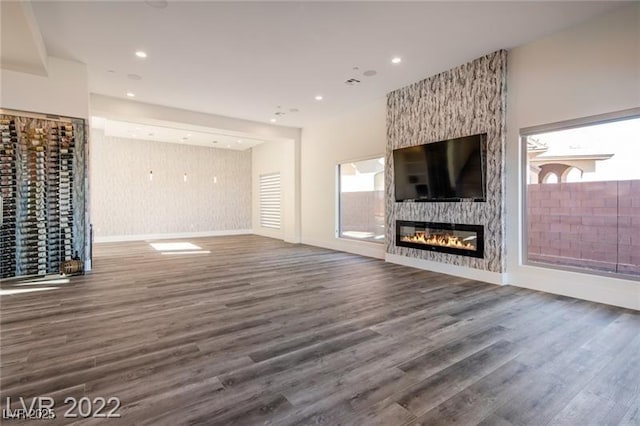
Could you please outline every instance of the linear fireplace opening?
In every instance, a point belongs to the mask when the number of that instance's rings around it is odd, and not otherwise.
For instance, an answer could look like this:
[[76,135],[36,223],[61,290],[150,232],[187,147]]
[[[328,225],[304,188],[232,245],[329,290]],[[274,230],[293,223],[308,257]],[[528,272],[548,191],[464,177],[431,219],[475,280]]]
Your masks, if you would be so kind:
[[480,225],[457,224],[428,222],[402,221],[396,221],[396,245],[406,247],[481,258],[484,258],[484,227]]

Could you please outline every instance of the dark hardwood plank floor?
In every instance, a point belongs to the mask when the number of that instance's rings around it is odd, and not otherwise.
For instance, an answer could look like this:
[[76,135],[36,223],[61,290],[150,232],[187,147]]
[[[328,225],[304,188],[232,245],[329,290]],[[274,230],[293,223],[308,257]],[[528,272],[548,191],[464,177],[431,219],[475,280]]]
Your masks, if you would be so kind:
[[[210,254],[161,254],[144,242],[95,245],[94,272],[67,282],[2,283],[3,296],[0,301],[0,393],[3,409],[9,396],[15,409],[19,397],[49,396],[55,399],[57,419],[39,424],[106,424],[178,425],[183,424],[420,425],[640,425],[640,316],[638,312],[511,287],[501,287],[414,269],[359,256],[252,236],[189,239]],[[122,403],[119,419],[64,419],[64,398],[118,397]]]

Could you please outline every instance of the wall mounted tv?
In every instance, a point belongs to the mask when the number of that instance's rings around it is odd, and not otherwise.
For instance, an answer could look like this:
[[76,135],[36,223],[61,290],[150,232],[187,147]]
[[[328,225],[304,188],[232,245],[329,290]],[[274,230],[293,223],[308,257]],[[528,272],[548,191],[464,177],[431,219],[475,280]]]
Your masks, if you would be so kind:
[[485,201],[486,192],[485,185],[485,157],[487,133],[452,139],[393,150],[395,198],[397,202],[406,201],[461,201],[466,200]]

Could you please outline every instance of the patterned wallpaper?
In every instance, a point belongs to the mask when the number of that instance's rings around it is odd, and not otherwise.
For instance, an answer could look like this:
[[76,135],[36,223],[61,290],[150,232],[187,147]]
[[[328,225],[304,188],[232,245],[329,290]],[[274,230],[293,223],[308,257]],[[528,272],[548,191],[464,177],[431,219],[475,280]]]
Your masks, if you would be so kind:
[[[105,136],[102,130],[91,129],[91,217],[95,237],[218,231],[251,229],[251,150],[239,151]],[[150,181],[150,171],[154,177]]]
[[[386,248],[388,253],[470,267],[499,273],[505,271],[504,236],[505,223],[504,206],[504,168],[506,85],[506,51],[500,50],[453,69],[389,93],[387,99],[387,140],[385,180],[386,184]],[[475,202],[395,203],[393,180],[394,175],[392,153],[393,149],[439,141],[479,133],[487,133],[487,195],[486,202]],[[395,220],[404,220],[485,225],[485,255],[484,259],[399,247],[395,245]]]

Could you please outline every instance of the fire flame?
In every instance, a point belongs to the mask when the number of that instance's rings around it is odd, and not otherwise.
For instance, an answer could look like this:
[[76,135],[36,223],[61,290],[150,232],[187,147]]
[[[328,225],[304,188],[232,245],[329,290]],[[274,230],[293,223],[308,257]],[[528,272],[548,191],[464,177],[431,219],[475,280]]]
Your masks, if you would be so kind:
[[413,235],[406,235],[401,237],[401,240],[405,242],[417,243],[429,245],[434,245],[446,247],[450,247],[469,250],[476,250],[476,246],[470,242],[464,241],[457,236],[449,234],[435,234],[427,235],[427,233],[423,231],[418,231]]

